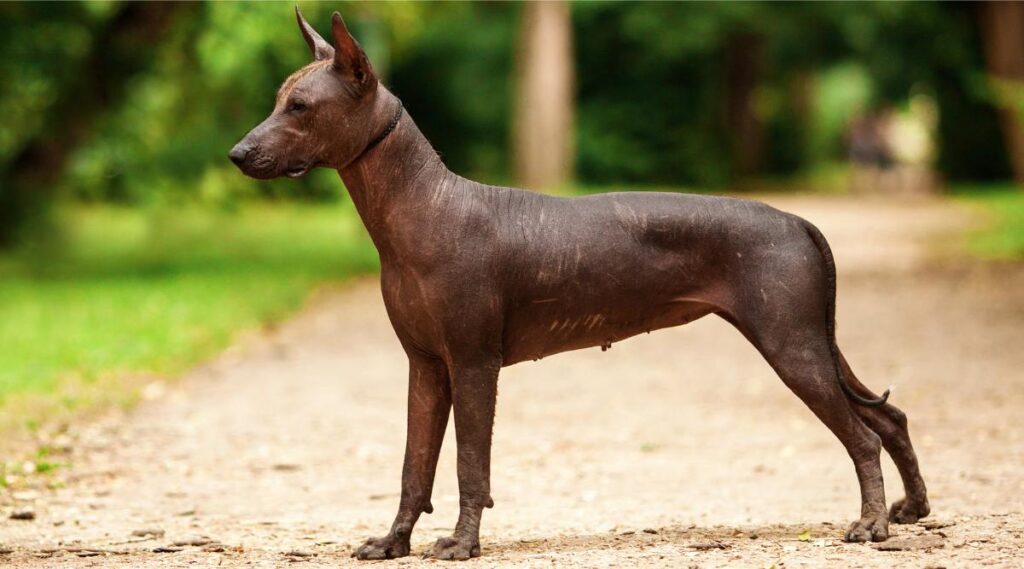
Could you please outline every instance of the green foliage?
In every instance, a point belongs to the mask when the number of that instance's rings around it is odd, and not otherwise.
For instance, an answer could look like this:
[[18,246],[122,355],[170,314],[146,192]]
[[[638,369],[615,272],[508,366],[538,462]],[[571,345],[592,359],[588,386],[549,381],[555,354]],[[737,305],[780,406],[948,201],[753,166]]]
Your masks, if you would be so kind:
[[[226,152],[250,128],[259,122],[271,111],[277,87],[288,74],[309,62],[309,53],[295,25],[289,4],[217,2],[205,4],[179,24],[161,45],[149,71],[131,80],[126,101],[99,120],[92,142],[77,152],[70,165],[67,183],[70,193],[83,198],[113,200],[129,203],[174,202],[197,197],[217,203],[260,196],[336,199],[341,191],[336,176],[315,176],[299,181],[256,182],[239,175],[226,158]],[[308,16],[323,21],[330,16],[324,8],[312,7]]]
[[[778,176],[843,158],[843,131],[852,112],[879,104],[902,104],[913,92],[934,95],[941,109],[939,167],[948,178],[1004,179],[1009,170],[995,111],[993,89],[985,76],[973,6],[929,3],[712,3],[597,2],[572,4],[577,93],[576,136],[578,178],[585,184],[660,184],[722,187],[738,179],[733,149],[737,142],[727,119],[729,53],[738,38],[754,38],[760,70],[751,110],[765,127],[762,175]],[[319,175],[300,180],[256,182],[237,175],[224,157],[229,147],[270,111],[278,83],[310,58],[293,21],[291,2],[211,2],[182,6],[141,61],[115,52],[132,46],[104,43],[105,34],[132,5],[113,1],[70,4],[12,3],[0,5],[0,67],[8,87],[0,95],[0,112],[7,118],[0,132],[0,175],[6,176],[25,145],[46,133],[60,141],[63,118],[51,116],[60,103],[110,73],[89,67],[97,49],[114,50],[101,60],[107,67],[130,63],[141,68],[127,77],[123,97],[111,98],[100,113],[78,127],[89,131],[70,153],[60,184],[66,197],[133,204],[204,202],[223,204],[254,198],[338,199],[341,187],[333,176]],[[509,145],[520,6],[513,3],[336,2],[303,4],[307,19],[328,38],[330,11],[341,10],[382,74],[454,171],[487,181],[510,182]],[[810,104],[800,102],[800,88],[811,98]]]
[[60,214],[64,242],[57,252],[41,256],[37,250],[19,250],[0,257],[0,353],[0,401],[15,392],[53,392],[69,377],[89,382],[105,376],[132,373],[170,374],[179,372],[225,347],[235,333],[278,319],[301,304],[315,284],[377,269],[377,257],[350,204],[331,206],[248,206],[236,211],[185,208],[144,210],[107,207],[72,208]]
[[517,5],[506,3],[453,3],[432,6],[428,14],[429,22],[394,56],[390,84],[449,167],[463,175],[494,183],[509,181],[508,146],[512,99],[514,53],[519,10]]
[[870,77],[862,64],[847,63],[832,67],[817,77],[817,97],[812,111],[814,115],[813,124],[808,150],[809,156],[813,162],[823,162],[844,155],[843,141],[848,120],[852,110],[864,110],[870,106],[873,95]]
[[0,4],[0,48],[5,55],[0,60],[0,76],[4,77],[4,89],[0,99],[0,113],[5,119],[0,131],[0,163],[6,163],[19,149],[22,143],[45,125],[48,108],[60,97],[62,89],[72,82],[80,70],[78,66],[87,54],[88,47],[94,40],[93,33],[111,14],[106,4],[69,4],[13,2]]
[[967,245],[970,251],[981,258],[997,260],[1024,260],[1024,194],[1019,186],[1009,185],[997,185],[995,186],[959,186],[954,189],[956,195],[987,218],[987,222],[983,228],[969,234]]
[[[721,69],[715,58],[723,49],[725,23],[717,17],[724,13],[731,17],[740,5],[725,5],[595,3],[574,5],[574,29],[578,67],[591,72],[578,75],[577,170],[582,181],[610,183],[623,182],[672,183],[720,185],[729,180],[728,144],[719,120],[721,113],[701,111],[716,107],[715,98],[720,95]],[[668,30],[686,28],[688,33],[662,33]]]

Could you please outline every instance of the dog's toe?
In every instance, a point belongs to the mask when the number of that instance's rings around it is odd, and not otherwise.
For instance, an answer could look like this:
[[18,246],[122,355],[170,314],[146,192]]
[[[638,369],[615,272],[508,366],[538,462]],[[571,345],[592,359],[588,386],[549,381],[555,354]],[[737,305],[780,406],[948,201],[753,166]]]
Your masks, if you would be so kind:
[[845,541],[854,543],[874,541],[875,542],[885,541],[888,537],[888,518],[884,515],[867,516],[851,524],[844,537]]
[[893,503],[889,513],[889,520],[894,523],[901,524],[912,524],[929,515],[930,509],[927,499],[912,501],[907,498],[904,498]]
[[474,540],[470,540],[463,538],[453,537],[439,538],[435,544],[433,551],[433,558],[441,560],[467,560],[471,558],[480,556],[480,548],[479,543]]
[[353,552],[352,556],[361,560],[376,560],[391,559],[403,557],[409,554],[410,547],[408,543],[394,536],[387,536],[379,538],[371,538]]

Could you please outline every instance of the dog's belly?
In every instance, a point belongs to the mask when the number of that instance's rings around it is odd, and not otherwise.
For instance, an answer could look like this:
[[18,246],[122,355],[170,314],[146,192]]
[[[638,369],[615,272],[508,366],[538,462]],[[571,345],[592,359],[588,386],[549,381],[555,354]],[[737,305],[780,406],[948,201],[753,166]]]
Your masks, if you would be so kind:
[[703,300],[690,298],[672,298],[624,307],[584,310],[570,310],[557,301],[534,301],[533,305],[509,317],[503,343],[503,365],[538,359],[561,352],[599,346],[606,348],[614,343],[639,334],[663,328],[678,326],[692,321],[719,310],[716,306]]

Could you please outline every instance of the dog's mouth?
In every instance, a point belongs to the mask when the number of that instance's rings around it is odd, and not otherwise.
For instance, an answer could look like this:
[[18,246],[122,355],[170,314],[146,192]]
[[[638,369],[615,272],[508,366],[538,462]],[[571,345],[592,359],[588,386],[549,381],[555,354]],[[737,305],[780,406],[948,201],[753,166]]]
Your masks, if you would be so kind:
[[246,161],[238,165],[240,170],[246,175],[256,179],[263,180],[271,179],[280,174],[276,173],[276,161],[271,157],[255,151],[251,153]]
[[285,175],[290,178],[298,178],[304,176],[310,169],[310,164],[302,164],[290,168],[285,171]]
[[282,176],[286,176],[290,178],[299,178],[307,174],[316,164],[312,160],[295,163],[282,170],[280,162],[271,155],[261,153],[257,151],[253,151],[246,161],[238,166],[247,175],[254,178],[264,180],[271,179]]

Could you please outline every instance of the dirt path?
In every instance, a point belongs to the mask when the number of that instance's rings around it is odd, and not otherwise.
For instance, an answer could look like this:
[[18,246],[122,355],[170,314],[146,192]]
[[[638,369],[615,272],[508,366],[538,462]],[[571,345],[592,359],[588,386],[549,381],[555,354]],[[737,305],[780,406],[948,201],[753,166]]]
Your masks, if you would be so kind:
[[[917,526],[893,526],[891,542],[910,550],[890,552],[838,540],[859,509],[853,466],[837,441],[784,387],[753,349],[723,321],[712,318],[616,344],[607,354],[593,348],[507,369],[502,376],[492,472],[495,509],[484,512],[483,556],[469,565],[532,567],[843,566],[847,567],[1021,565],[1024,527],[1024,434],[1019,425],[1024,402],[1024,271],[1019,268],[934,268],[921,239],[962,226],[963,214],[937,203],[875,204],[835,199],[788,198],[771,200],[816,222],[832,241],[839,267],[839,341],[860,377],[877,390],[895,383],[894,402],[906,410],[931,495],[933,516]],[[76,432],[64,489],[4,494],[0,512],[32,505],[35,521],[0,519],[0,567],[87,567],[282,566],[292,562],[346,567],[351,546],[388,528],[397,503],[404,436],[406,364],[386,318],[375,280],[367,280],[317,298],[305,312],[269,336],[226,354],[171,386],[148,388],[149,399],[128,417],[112,417]],[[431,516],[423,516],[414,539],[414,555],[451,530],[457,515],[453,433],[447,434]],[[890,501],[903,496],[898,477],[886,461],[887,494]],[[386,565],[439,564],[412,556]],[[159,537],[131,536],[152,529]]]

